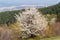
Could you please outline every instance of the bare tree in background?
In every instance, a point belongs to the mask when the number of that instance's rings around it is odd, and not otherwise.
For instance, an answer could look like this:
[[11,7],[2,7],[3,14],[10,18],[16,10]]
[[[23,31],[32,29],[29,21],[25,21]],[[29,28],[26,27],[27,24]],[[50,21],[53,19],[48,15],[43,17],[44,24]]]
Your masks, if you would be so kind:
[[20,13],[18,14],[20,15],[16,15],[16,18],[18,22],[18,24],[20,27],[21,31],[21,35],[19,35],[23,38],[27,38],[30,37],[34,35],[36,36],[40,36],[41,32],[43,36],[45,34],[42,32],[46,30],[47,22],[48,24],[46,17],[40,13],[38,11],[36,8],[29,8],[31,9],[26,9],[24,12]]

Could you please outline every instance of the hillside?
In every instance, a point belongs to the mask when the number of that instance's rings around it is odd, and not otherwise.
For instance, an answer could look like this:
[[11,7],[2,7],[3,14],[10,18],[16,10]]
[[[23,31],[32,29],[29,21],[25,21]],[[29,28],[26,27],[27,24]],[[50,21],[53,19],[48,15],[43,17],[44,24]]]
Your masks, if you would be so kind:
[[20,10],[16,10],[12,11],[0,12],[0,24],[8,24],[9,23],[10,24],[15,22],[16,21],[14,16],[16,15],[14,14],[18,14],[20,12],[24,11],[24,9]]
[[[9,23],[7,22],[14,23],[15,21],[15,17],[14,19],[15,14],[19,14],[17,13],[24,11],[26,9],[21,9],[23,10],[16,10],[10,11],[0,12],[0,24]],[[57,4],[52,6],[51,6],[43,8],[39,8],[39,12],[40,11],[44,14],[53,14],[57,15],[57,18],[59,22],[60,20],[60,3]],[[7,15],[7,16],[6,17],[6,15]]]
[[53,14],[57,15],[57,21],[60,21],[60,3],[57,4],[52,6],[51,6],[43,8],[40,8],[39,11],[42,11],[43,14]]
[[52,6],[51,6],[39,9],[40,12],[41,10],[43,14],[56,14],[60,13],[60,3],[57,4]]

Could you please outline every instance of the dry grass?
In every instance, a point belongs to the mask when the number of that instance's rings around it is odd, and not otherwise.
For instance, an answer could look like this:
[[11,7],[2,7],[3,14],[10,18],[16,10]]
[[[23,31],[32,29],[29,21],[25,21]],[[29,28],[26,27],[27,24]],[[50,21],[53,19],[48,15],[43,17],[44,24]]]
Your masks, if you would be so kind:
[[8,25],[3,25],[5,26],[0,26],[0,40],[9,40],[11,37],[11,30],[6,26]]
[[1,25],[0,28],[0,40],[19,40],[19,34],[20,36],[19,32],[20,34],[19,28],[15,25],[17,24],[13,24],[9,26],[5,25]]

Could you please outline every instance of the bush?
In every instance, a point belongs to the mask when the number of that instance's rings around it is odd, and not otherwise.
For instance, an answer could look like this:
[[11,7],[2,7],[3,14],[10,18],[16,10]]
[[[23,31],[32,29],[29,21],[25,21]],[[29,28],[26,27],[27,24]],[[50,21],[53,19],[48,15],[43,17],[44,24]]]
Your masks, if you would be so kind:
[[46,29],[47,23],[48,23],[46,17],[44,15],[40,14],[36,8],[32,8],[28,9],[21,13],[18,14],[20,15],[16,15],[16,18],[18,22],[18,24],[20,27],[21,31],[21,35],[19,35],[23,38],[33,37],[32,36],[32,35],[37,36],[41,35],[44,36],[45,36],[45,33],[44,33]]

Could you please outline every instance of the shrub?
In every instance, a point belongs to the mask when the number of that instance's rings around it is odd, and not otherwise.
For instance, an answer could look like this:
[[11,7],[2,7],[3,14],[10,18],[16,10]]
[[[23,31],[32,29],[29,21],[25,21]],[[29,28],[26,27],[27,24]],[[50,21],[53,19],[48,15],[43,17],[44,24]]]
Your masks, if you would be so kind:
[[24,12],[20,13],[18,14],[20,15],[16,15],[15,18],[17,19],[18,23],[18,24],[20,27],[21,31],[21,35],[19,35],[23,38],[33,37],[36,36],[41,36],[39,35],[45,36],[45,32],[46,28],[48,21],[47,23],[47,18],[45,16],[38,12],[39,11],[35,8],[29,8],[31,9],[26,9]]

